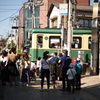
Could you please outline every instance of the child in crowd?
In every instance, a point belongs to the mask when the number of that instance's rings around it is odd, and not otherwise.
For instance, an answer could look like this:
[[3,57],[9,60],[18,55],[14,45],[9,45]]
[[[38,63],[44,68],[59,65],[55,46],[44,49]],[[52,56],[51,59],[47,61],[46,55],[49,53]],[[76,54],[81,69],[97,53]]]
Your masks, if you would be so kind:
[[[69,92],[73,93],[74,91],[74,86],[75,82],[74,81],[74,77],[76,73],[76,69],[75,71],[74,66],[72,63],[70,63],[69,68],[66,74],[68,75],[68,80],[69,88]],[[71,87],[72,85],[72,89]]]

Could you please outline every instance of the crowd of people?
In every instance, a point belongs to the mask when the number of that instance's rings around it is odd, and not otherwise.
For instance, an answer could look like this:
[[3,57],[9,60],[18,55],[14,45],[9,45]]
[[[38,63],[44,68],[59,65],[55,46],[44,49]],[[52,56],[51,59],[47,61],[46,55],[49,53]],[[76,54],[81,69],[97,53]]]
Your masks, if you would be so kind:
[[[50,55],[48,51],[45,51],[43,54],[43,58],[39,57],[37,59],[37,63],[32,62],[30,59],[30,57],[26,51],[22,51],[24,52],[21,54],[16,54],[16,50],[17,49],[13,48],[9,51],[9,53],[4,50],[2,52],[0,58],[0,65],[1,77],[2,85],[5,86],[8,84],[6,83],[10,83],[10,86],[14,86],[12,85],[18,86],[18,82],[21,81],[23,86],[28,86],[34,75],[34,70],[35,70],[37,74],[35,74],[41,78],[41,89],[39,90],[43,91],[44,87],[44,77],[46,77],[47,81],[47,90],[49,90],[50,86],[50,81],[52,81],[52,76],[55,71],[56,75],[56,80],[62,81],[62,87],[61,91],[63,91],[67,90],[72,93],[74,93],[75,89],[78,90],[82,89],[81,88],[81,81],[82,65],[80,64],[80,60],[81,59],[77,58],[75,66],[72,62],[71,58],[67,55],[68,53],[68,51],[66,50],[63,51],[63,53],[59,53],[59,56],[56,51],[51,54]],[[76,76],[76,80],[74,80],[75,78]],[[36,82],[36,79],[35,80]]]

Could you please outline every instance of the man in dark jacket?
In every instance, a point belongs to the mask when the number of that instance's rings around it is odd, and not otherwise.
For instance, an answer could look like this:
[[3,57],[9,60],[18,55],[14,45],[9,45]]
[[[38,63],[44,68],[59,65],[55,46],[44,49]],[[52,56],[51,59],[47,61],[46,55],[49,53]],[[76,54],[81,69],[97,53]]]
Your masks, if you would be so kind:
[[68,76],[67,78],[66,73],[69,67],[69,65],[71,62],[71,60],[69,56],[66,55],[68,55],[68,51],[66,50],[64,50],[63,53],[64,54],[59,61],[60,62],[62,62],[62,85],[63,85],[61,90],[63,90],[64,92],[65,88],[65,79],[67,79],[67,90],[68,88]]

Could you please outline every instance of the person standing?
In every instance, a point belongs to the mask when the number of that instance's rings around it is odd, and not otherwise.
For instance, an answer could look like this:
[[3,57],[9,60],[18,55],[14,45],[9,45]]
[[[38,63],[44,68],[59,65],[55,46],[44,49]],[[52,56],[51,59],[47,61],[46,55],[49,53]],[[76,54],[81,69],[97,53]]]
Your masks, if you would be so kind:
[[37,76],[41,76],[40,75],[41,63],[41,57],[38,57],[37,64],[37,70],[36,68],[37,72]]
[[27,87],[30,81],[30,69],[31,63],[29,59],[29,57],[27,53],[23,53],[22,56],[22,62],[21,60],[22,68],[22,78],[21,79],[23,87],[25,84]]
[[39,90],[43,91],[44,78],[46,75],[47,83],[47,89],[49,89],[50,83],[50,73],[49,69],[50,69],[48,62],[48,52],[47,51],[43,53],[43,59],[41,59],[41,67],[42,65],[41,70],[41,89]]
[[22,67],[21,62],[22,58],[22,54],[17,54],[17,59],[16,64],[19,74],[19,81],[21,81],[22,71]]
[[72,63],[70,63],[69,68],[70,69],[68,69],[66,74],[68,75],[68,80],[69,92],[74,93],[74,86],[75,82],[74,81],[74,77],[76,73],[76,69],[75,71],[74,66]]
[[76,90],[80,90],[81,88],[81,78],[82,70],[82,66],[80,62],[80,59],[78,57],[76,60],[75,70],[76,68],[76,79],[77,77],[76,86]]
[[34,78],[36,82],[36,64],[35,63],[31,61],[30,70],[30,82],[32,80],[33,82],[33,78]]
[[58,64],[59,58],[57,56],[57,52],[53,52],[52,54],[52,58],[51,56],[49,61],[50,67],[50,80],[52,80],[52,76],[53,74],[56,75],[56,81],[57,79],[58,73],[57,75],[58,69]]
[[7,81],[9,81],[9,79],[8,74],[9,76],[8,71],[8,54],[5,50],[3,51],[2,52],[2,58],[0,59],[1,61],[0,60],[1,68],[1,81],[3,86],[5,86]]
[[12,52],[8,55],[9,59],[8,64],[9,75],[10,85],[12,86],[13,85],[12,82],[13,77],[15,77],[15,86],[19,85],[18,84],[18,81],[17,83],[19,73],[16,66],[17,57],[16,52],[16,48],[11,48],[10,52]]
[[67,79],[67,91],[68,89],[68,78],[66,74],[67,71],[69,67],[70,62],[71,64],[71,59],[68,55],[68,51],[66,50],[64,50],[63,53],[63,55],[59,61],[59,64],[61,61],[62,65],[62,89],[60,90],[65,91],[66,90],[65,86],[66,87],[65,83],[65,79]]
[[[62,80],[62,66],[61,62],[59,63],[58,64],[58,73],[59,81]],[[62,55],[63,57],[62,53],[59,53],[59,60],[61,60]]]

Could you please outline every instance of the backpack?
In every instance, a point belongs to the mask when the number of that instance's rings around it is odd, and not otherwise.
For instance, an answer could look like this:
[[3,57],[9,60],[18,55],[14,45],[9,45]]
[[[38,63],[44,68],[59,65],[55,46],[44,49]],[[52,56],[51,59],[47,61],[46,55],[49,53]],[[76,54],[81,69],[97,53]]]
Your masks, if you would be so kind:
[[66,70],[66,72],[69,68],[69,66],[71,62],[71,58],[68,56],[67,56],[65,61],[64,62],[64,70]]
[[76,72],[79,76],[82,72],[82,65],[80,64],[76,64]]
[[58,64],[58,59],[59,61],[58,57],[54,57],[50,60],[50,64],[54,64],[52,65]]

